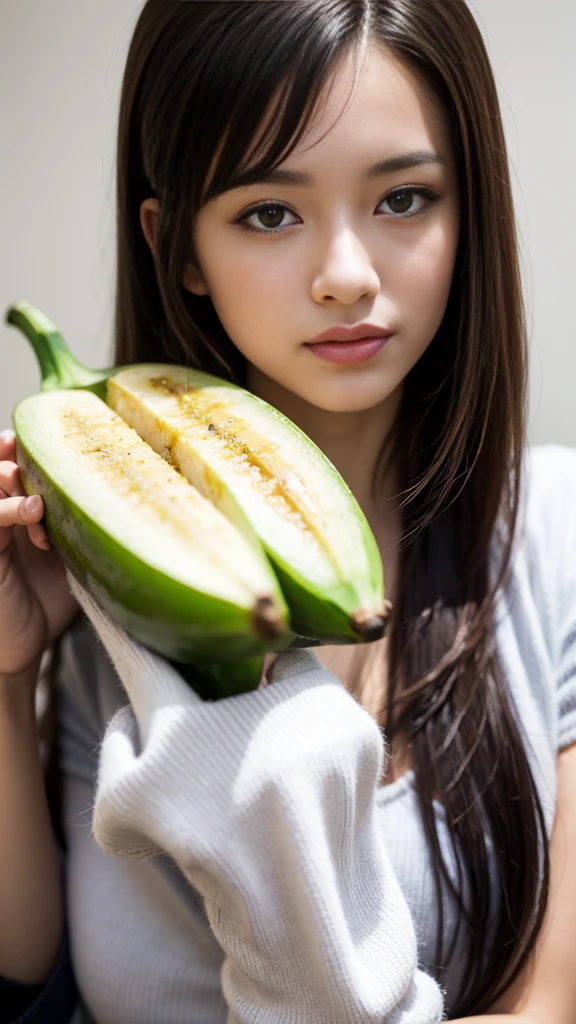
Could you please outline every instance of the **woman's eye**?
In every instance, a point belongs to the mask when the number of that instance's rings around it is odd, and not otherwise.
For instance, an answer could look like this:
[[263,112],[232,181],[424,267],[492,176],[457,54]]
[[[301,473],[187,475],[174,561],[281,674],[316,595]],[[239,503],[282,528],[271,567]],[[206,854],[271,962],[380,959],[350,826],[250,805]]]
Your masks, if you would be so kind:
[[[290,225],[282,222],[285,215],[291,213],[285,206],[275,203],[267,203],[253,208],[238,218],[238,222],[249,229],[262,233],[270,233]],[[249,222],[256,220],[256,223]]]
[[411,188],[406,187],[401,189],[396,190],[383,199],[380,205],[387,204],[391,215],[398,217],[403,216],[413,216],[421,212],[431,204],[436,197],[430,190]]
[[[248,230],[262,234],[269,234],[280,231],[299,222],[296,220],[285,220],[286,216],[294,218],[296,216],[284,204],[273,202],[267,202],[251,208],[236,218],[236,223]],[[387,204],[388,208],[387,215],[397,218],[414,216],[422,212],[438,198],[431,190],[420,187],[402,187],[388,194],[379,205]]]

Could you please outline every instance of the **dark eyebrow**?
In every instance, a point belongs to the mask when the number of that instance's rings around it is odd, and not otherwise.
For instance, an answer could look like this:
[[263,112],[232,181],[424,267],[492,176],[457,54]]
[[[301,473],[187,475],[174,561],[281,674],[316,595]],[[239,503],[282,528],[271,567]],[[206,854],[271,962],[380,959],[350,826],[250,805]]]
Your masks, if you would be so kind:
[[[230,182],[227,190],[255,184],[271,184],[294,185],[309,187],[313,186],[314,178],[305,172],[284,170],[280,168],[275,168],[263,175],[256,175],[254,171],[247,170],[236,175]],[[363,175],[363,179],[368,181],[383,175],[427,164],[443,165],[445,161],[437,154],[432,151],[422,150],[400,155],[378,162],[367,169]]]

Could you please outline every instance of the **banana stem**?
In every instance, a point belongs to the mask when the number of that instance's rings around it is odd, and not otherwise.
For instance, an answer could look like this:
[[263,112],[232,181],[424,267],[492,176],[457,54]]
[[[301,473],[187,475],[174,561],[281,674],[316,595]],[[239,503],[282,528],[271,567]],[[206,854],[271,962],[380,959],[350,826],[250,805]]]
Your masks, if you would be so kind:
[[62,389],[87,388],[105,382],[118,368],[90,370],[78,362],[72,354],[58,329],[46,315],[28,303],[22,302],[10,308],[6,315],[6,322],[21,330],[31,342],[39,362],[42,380],[41,391]]

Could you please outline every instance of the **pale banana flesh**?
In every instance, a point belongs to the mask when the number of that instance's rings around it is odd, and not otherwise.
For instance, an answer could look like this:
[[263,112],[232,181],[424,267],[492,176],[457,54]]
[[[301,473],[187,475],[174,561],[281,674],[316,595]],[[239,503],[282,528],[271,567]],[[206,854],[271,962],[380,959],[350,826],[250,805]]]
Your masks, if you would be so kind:
[[247,518],[275,567],[286,597],[290,605],[288,588],[297,581],[297,600],[311,603],[301,611],[299,624],[293,627],[309,636],[322,636],[324,609],[337,609],[331,623],[326,625],[325,636],[341,633],[340,642],[377,638],[382,632],[387,609],[384,600],[382,566],[376,543],[357,502],[333,466],[302,431],[266,403],[242,389],[186,367],[157,364],[139,364],[119,371],[108,380],[107,403],[150,445],[232,521],[241,525]]

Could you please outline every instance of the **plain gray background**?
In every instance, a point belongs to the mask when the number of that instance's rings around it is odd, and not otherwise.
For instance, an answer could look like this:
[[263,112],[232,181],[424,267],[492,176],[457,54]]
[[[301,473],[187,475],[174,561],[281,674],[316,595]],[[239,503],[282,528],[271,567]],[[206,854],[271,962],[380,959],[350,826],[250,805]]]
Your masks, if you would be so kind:
[[[80,360],[91,366],[111,363],[114,250],[114,154],[119,90],[126,53],[140,5],[133,0],[0,0],[0,353],[0,429],[11,425],[11,411],[19,399],[38,390],[39,374],[28,341],[3,322],[4,311],[14,301],[26,299],[46,312],[59,326]],[[576,447],[576,340],[574,326],[576,203],[575,111],[576,107],[576,2],[566,0],[472,0],[473,7],[487,41],[498,81],[513,171],[531,341],[531,442],[561,442]]]

